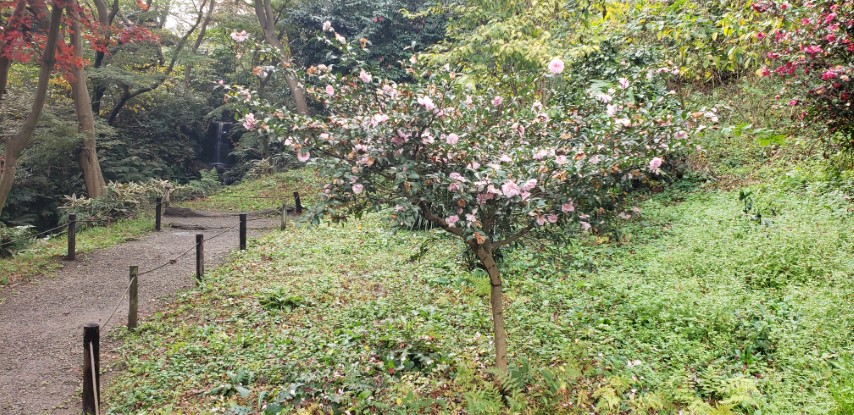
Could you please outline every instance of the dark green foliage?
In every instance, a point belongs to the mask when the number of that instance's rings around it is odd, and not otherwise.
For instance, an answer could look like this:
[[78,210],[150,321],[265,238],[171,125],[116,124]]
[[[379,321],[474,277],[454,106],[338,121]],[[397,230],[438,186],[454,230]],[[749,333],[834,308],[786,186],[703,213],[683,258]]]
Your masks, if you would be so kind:
[[409,77],[396,62],[403,60],[408,60],[415,52],[420,51],[444,39],[445,17],[441,15],[430,15],[426,17],[407,18],[402,11],[417,12],[425,10],[432,2],[409,0],[391,0],[373,1],[361,0],[344,2],[324,0],[313,0],[304,3],[293,11],[287,22],[292,49],[296,58],[306,66],[329,62],[328,48],[317,40],[323,21],[330,21],[337,32],[349,39],[365,38],[370,41],[368,54],[366,60],[393,80],[405,80]]

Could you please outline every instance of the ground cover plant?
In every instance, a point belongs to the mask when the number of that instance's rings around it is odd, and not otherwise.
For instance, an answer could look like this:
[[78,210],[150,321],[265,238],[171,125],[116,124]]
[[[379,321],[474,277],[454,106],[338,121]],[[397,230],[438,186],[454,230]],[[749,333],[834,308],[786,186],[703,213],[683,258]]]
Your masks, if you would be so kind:
[[[464,261],[462,244],[427,232],[394,231],[375,215],[340,226],[301,227],[266,237],[219,269],[201,291],[189,292],[134,334],[122,333],[125,371],[106,395],[113,413],[595,413],[711,413],[844,414],[852,405],[852,328],[852,226],[851,202],[819,176],[807,175],[743,189],[753,195],[754,205],[766,209],[766,220],[758,222],[735,191],[700,191],[684,185],[641,202],[620,227],[622,244],[604,243],[603,236],[589,236],[570,246],[518,248],[507,253],[503,261],[511,362],[509,374],[492,371],[488,280]],[[504,386],[504,397],[492,380]]]

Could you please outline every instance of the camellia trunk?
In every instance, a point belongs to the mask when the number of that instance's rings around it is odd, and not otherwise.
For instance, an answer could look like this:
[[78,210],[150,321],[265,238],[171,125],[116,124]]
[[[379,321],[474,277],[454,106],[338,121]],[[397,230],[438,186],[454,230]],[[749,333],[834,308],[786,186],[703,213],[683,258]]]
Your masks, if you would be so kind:
[[[102,196],[105,186],[105,181],[102,173],[97,155],[96,143],[97,139],[97,133],[95,129],[91,98],[88,90],[86,77],[82,66],[72,66],[70,83],[79,128],[83,136],[83,143],[78,160],[83,174],[87,194],[91,198]],[[72,1],[66,9],[71,22],[71,42],[77,56],[82,56],[83,49],[79,15],[76,1]]]
[[49,81],[55,62],[55,54],[62,14],[62,7],[54,5],[51,14],[51,19],[47,37],[44,47],[36,90],[32,105],[31,110],[17,134],[4,143],[4,156],[0,163],[0,214],[2,211],[12,187],[18,159],[32,137],[46,101]]
[[508,370],[507,351],[507,336],[505,328],[503,298],[501,277],[493,254],[493,250],[481,245],[475,248],[477,257],[480,262],[485,268],[490,280],[491,289],[490,294],[490,300],[492,316],[494,328],[494,340],[496,355],[496,366],[498,369],[506,372]]

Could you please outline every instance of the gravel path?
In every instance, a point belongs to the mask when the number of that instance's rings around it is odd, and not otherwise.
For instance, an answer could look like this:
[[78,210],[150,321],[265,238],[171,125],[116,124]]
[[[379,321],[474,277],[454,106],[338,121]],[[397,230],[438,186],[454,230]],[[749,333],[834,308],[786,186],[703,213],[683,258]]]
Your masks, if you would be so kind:
[[[166,228],[160,233],[153,232],[133,241],[77,257],[77,262],[68,262],[53,275],[45,276],[0,292],[0,331],[0,414],[79,414],[82,376],[82,325],[88,322],[105,322],[128,286],[128,266],[137,264],[142,272],[154,268],[194,246],[196,233],[205,233],[205,269],[212,269],[226,258],[227,254],[238,247],[238,228],[225,229],[237,223],[237,217],[208,217],[164,218],[164,222],[187,227],[191,229]],[[173,264],[140,277],[139,288],[140,321],[170,301],[177,291],[194,286],[195,254],[191,252]],[[250,237],[257,236],[278,225],[278,219],[256,219],[251,216],[248,225]],[[126,324],[127,304],[125,299],[107,328]],[[109,355],[114,346],[102,343],[102,371],[109,363]],[[222,232],[218,238],[207,239]]]

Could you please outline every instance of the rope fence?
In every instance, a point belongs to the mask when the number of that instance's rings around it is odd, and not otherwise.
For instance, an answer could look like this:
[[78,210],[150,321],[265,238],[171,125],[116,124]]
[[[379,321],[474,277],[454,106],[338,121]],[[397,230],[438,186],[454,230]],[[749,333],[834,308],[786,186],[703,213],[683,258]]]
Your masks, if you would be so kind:
[[[280,204],[280,210],[251,212],[259,216],[248,219],[248,213],[229,213],[195,216],[200,218],[239,217],[238,222],[231,226],[215,228],[205,228],[205,230],[220,230],[207,238],[202,234],[196,234],[196,241],[191,247],[157,266],[142,272],[135,266],[130,266],[130,277],[127,285],[106,319],[102,320],[104,324],[90,323],[84,325],[84,360],[82,402],[83,413],[97,415],[101,414],[99,367],[99,345],[100,331],[110,324],[127,297],[128,301],[128,330],[136,329],[138,306],[138,284],[140,276],[150,274],[175,264],[182,258],[194,251],[196,252],[196,279],[198,284],[202,283],[204,272],[204,242],[214,240],[239,227],[239,250],[246,250],[246,244],[248,223],[268,219],[264,214],[281,214],[281,222],[280,229],[285,229],[288,212],[292,211],[297,214],[301,214],[303,210],[298,192],[294,192],[295,205],[292,210],[285,204]],[[68,233],[68,254],[65,258],[69,260],[76,260],[76,233],[78,224],[89,223],[113,223],[111,219],[77,219],[75,214],[69,214],[68,223],[42,231],[27,238],[37,239],[47,235],[56,236]],[[160,231],[163,208],[162,199],[156,199],[154,231]],[[277,199],[272,196],[253,196],[217,195],[223,197],[238,197],[246,199]],[[0,248],[10,245],[17,241],[0,242]]]

